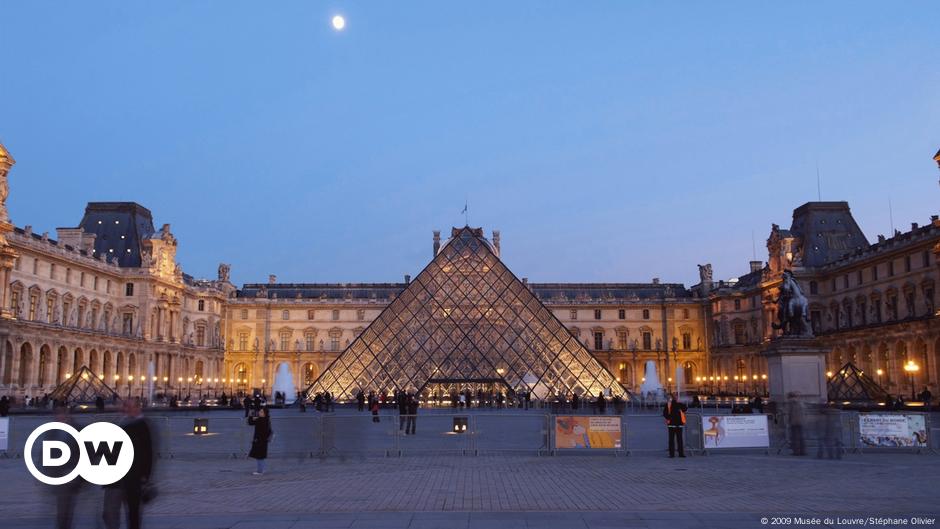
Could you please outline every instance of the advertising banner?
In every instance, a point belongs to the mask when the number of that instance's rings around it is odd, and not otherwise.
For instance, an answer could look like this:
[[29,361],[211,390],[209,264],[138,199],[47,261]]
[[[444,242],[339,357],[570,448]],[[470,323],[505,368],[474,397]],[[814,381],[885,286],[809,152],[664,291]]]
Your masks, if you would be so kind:
[[620,449],[622,445],[621,424],[621,417],[617,416],[555,416],[555,449]]
[[0,451],[4,451],[8,449],[9,435],[9,418],[0,418]]
[[927,447],[927,435],[925,417],[921,415],[910,414],[859,414],[859,434],[862,445],[872,447]]
[[769,435],[767,415],[745,415],[706,415],[702,417],[702,424],[704,444],[704,449],[729,448],[764,448],[769,447]]

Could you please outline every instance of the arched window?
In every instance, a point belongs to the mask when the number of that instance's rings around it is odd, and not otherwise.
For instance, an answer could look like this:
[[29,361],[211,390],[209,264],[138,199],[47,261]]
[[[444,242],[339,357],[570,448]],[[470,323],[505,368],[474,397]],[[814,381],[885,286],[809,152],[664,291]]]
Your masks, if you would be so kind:
[[683,365],[683,370],[684,382],[687,384],[691,384],[694,380],[694,364],[690,361],[686,361]]
[[22,343],[20,354],[20,360],[18,378],[18,385],[24,387],[28,385],[30,372],[30,367],[32,363],[32,350],[31,346],[28,342]]
[[302,370],[303,376],[304,386],[308,386],[314,383],[317,377],[317,371],[316,366],[312,363],[305,363]]

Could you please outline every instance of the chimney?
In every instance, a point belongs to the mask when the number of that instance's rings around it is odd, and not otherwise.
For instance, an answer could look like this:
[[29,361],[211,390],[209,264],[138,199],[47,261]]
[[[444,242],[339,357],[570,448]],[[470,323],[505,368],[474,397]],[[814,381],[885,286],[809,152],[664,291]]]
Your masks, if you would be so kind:
[[916,231],[917,230],[919,225],[918,224],[917,222],[912,222],[911,225],[911,229],[912,231]]
[[757,272],[763,269],[763,262],[761,261],[750,261],[749,263],[751,272]]
[[493,230],[492,235],[492,240],[494,248],[495,248],[497,257],[499,257],[500,253],[500,230]]
[[277,282],[277,276],[273,274],[270,274],[268,278],[268,283],[271,284],[276,284]]
[[440,249],[440,230],[433,230],[433,253],[432,258],[436,256]]
[[878,243],[884,243],[886,240],[885,236],[881,234],[880,233],[877,237]]
[[653,278],[652,279],[652,284],[656,285],[660,284],[660,278],[656,277],[655,277]]
[[408,274],[405,274],[404,276],[404,280],[405,284],[410,284],[411,278],[412,277]]

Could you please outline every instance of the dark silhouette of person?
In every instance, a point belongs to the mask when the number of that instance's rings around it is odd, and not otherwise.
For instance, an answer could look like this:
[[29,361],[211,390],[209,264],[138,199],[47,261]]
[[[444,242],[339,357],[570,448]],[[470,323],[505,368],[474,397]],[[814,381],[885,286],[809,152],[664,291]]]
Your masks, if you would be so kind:
[[364,411],[365,397],[362,390],[360,389],[357,393],[356,398],[358,410],[360,412]]
[[676,448],[678,447],[679,458],[685,458],[684,452],[683,431],[686,420],[685,413],[687,409],[686,405],[678,401],[677,396],[673,393],[669,397],[663,411],[663,417],[665,417],[668,434],[668,440],[669,458],[675,457]]
[[257,464],[257,468],[253,475],[260,475],[264,473],[265,469],[268,447],[273,432],[271,425],[268,406],[259,408],[257,416],[248,417],[248,424],[254,426],[254,431],[253,438],[250,450],[248,454],[250,458],[256,459]]
[[596,403],[598,413],[602,415],[606,414],[607,403],[603,393],[599,393]]
[[150,480],[153,472],[154,446],[150,426],[142,413],[139,398],[124,400],[125,419],[122,426],[133,444],[134,456],[130,470],[122,479],[110,485],[105,486],[103,517],[104,524],[107,529],[120,529],[120,512],[122,503],[126,510],[128,529],[137,529],[141,528],[143,489]]
[[405,434],[415,435],[416,431],[416,417],[418,412],[419,402],[417,395],[409,396],[407,404],[407,415],[406,427]]

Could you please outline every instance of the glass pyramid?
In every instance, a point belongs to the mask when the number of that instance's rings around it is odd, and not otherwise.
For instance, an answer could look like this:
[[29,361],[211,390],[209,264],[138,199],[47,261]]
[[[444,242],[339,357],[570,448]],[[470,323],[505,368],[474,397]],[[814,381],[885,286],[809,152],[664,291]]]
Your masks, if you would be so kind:
[[58,385],[49,395],[50,400],[58,400],[70,404],[94,403],[97,397],[101,396],[106,402],[111,402],[119,398],[115,392],[99,377],[86,366],[82,367],[78,372]]
[[880,403],[885,401],[888,396],[887,392],[869,376],[855,366],[852,362],[848,362],[834,375],[827,382],[827,388],[828,400],[832,402],[871,403]]
[[485,384],[508,393],[530,391],[533,397],[542,399],[558,394],[597,394],[609,390],[612,395],[625,395],[624,389],[616,380],[500,260],[479,228],[453,228],[451,237],[427,266],[340,355],[307,390],[308,395],[330,391],[336,400],[352,400],[359,391],[389,394],[397,390],[427,393],[431,385],[460,390]]

